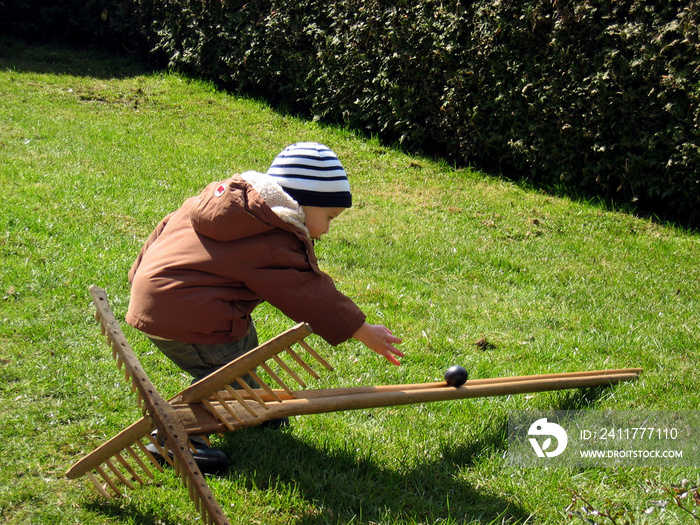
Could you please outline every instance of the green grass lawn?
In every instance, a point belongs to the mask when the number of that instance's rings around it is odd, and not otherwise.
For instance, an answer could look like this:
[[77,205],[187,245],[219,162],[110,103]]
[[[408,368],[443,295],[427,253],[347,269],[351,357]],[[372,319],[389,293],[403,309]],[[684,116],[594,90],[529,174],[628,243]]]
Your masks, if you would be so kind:
[[[72,463],[138,418],[138,408],[98,331],[87,289],[91,283],[106,288],[118,319],[123,319],[128,302],[127,271],[146,237],[163,216],[210,182],[247,169],[264,171],[283,146],[298,140],[321,141],[335,150],[349,174],[356,205],[334,222],[330,235],[317,245],[320,264],[375,322],[385,324],[403,339],[404,365],[394,368],[355,341],[333,348],[313,336],[311,342],[337,369],[313,387],[371,385],[439,381],[448,365],[463,364],[474,378],[642,366],[641,379],[609,388],[487,398],[298,417],[286,431],[245,430],[213,440],[231,459],[230,473],[209,483],[232,524],[411,524],[582,523],[564,509],[580,511],[587,504],[607,515],[618,510],[638,523],[698,523],[689,512],[676,506],[666,489],[686,478],[693,485],[700,481],[696,468],[518,468],[507,466],[507,418],[511,411],[555,409],[698,409],[700,399],[697,354],[700,331],[700,238],[697,233],[536,191],[471,170],[461,170],[400,152],[340,130],[278,114],[265,104],[222,92],[207,83],[168,73],[150,72],[132,62],[95,53],[4,43],[0,51],[0,417],[0,519],[6,523],[96,523],[167,524],[200,522],[172,471],[118,499],[104,502],[87,482],[66,480],[64,473]],[[123,328],[153,381],[167,398],[189,382],[136,331]],[[255,311],[262,341],[294,325],[270,306]],[[589,514],[592,523],[614,523],[608,516]],[[687,510],[700,514],[687,497]]]

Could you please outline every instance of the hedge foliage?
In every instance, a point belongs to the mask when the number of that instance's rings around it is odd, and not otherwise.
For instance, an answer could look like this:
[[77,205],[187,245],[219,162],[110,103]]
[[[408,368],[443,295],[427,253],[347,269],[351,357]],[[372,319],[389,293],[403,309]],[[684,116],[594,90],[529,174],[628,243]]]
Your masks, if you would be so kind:
[[645,0],[412,0],[245,0],[91,0],[87,4],[73,0],[34,0],[45,7],[63,6],[88,18],[77,26],[108,37],[127,49],[147,46],[176,68],[217,81],[228,88],[255,95],[320,120],[346,125],[418,152],[441,156],[459,165],[472,165],[548,187],[557,186],[582,194],[596,194],[658,213],[692,226],[700,225],[700,0],[652,2]]

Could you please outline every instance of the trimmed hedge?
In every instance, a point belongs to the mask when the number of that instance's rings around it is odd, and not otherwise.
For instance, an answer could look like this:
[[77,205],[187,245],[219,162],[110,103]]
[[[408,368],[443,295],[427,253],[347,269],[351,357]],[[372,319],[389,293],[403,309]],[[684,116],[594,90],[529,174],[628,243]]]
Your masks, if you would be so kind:
[[[642,0],[513,0],[445,1],[370,0],[320,1],[228,0],[93,0],[92,18],[80,27],[95,27],[112,39],[146,44],[167,58],[170,65],[323,121],[339,123],[418,152],[439,156],[459,165],[471,165],[575,193],[601,196],[659,214],[691,226],[700,225],[700,0],[653,2]],[[49,6],[77,4],[73,0],[34,0]]]

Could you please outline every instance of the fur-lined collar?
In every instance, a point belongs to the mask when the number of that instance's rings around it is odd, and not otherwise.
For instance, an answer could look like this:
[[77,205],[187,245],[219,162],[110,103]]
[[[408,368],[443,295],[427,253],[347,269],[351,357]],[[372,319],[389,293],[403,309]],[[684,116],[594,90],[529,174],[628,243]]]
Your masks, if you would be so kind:
[[309,235],[309,231],[305,224],[305,213],[302,207],[284,191],[282,187],[271,177],[265,174],[253,171],[247,171],[240,175],[263,199],[265,202],[280,219],[300,229]]

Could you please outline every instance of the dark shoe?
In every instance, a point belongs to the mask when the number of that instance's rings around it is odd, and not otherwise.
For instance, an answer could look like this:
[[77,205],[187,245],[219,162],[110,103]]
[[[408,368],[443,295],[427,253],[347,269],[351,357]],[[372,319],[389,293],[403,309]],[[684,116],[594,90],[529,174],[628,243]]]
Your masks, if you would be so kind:
[[279,418],[266,421],[259,425],[260,428],[273,430],[277,430],[281,428],[285,428],[290,425],[290,421],[288,417],[282,417],[284,418]]
[[[228,469],[228,459],[225,453],[219,450],[211,448],[203,439],[197,436],[194,436],[189,439],[191,445],[196,451],[191,451],[194,460],[200,470],[204,474],[224,474]],[[149,442],[145,447],[161,465],[167,465],[167,462],[155,446]],[[171,460],[173,456],[171,451],[168,451]]]

